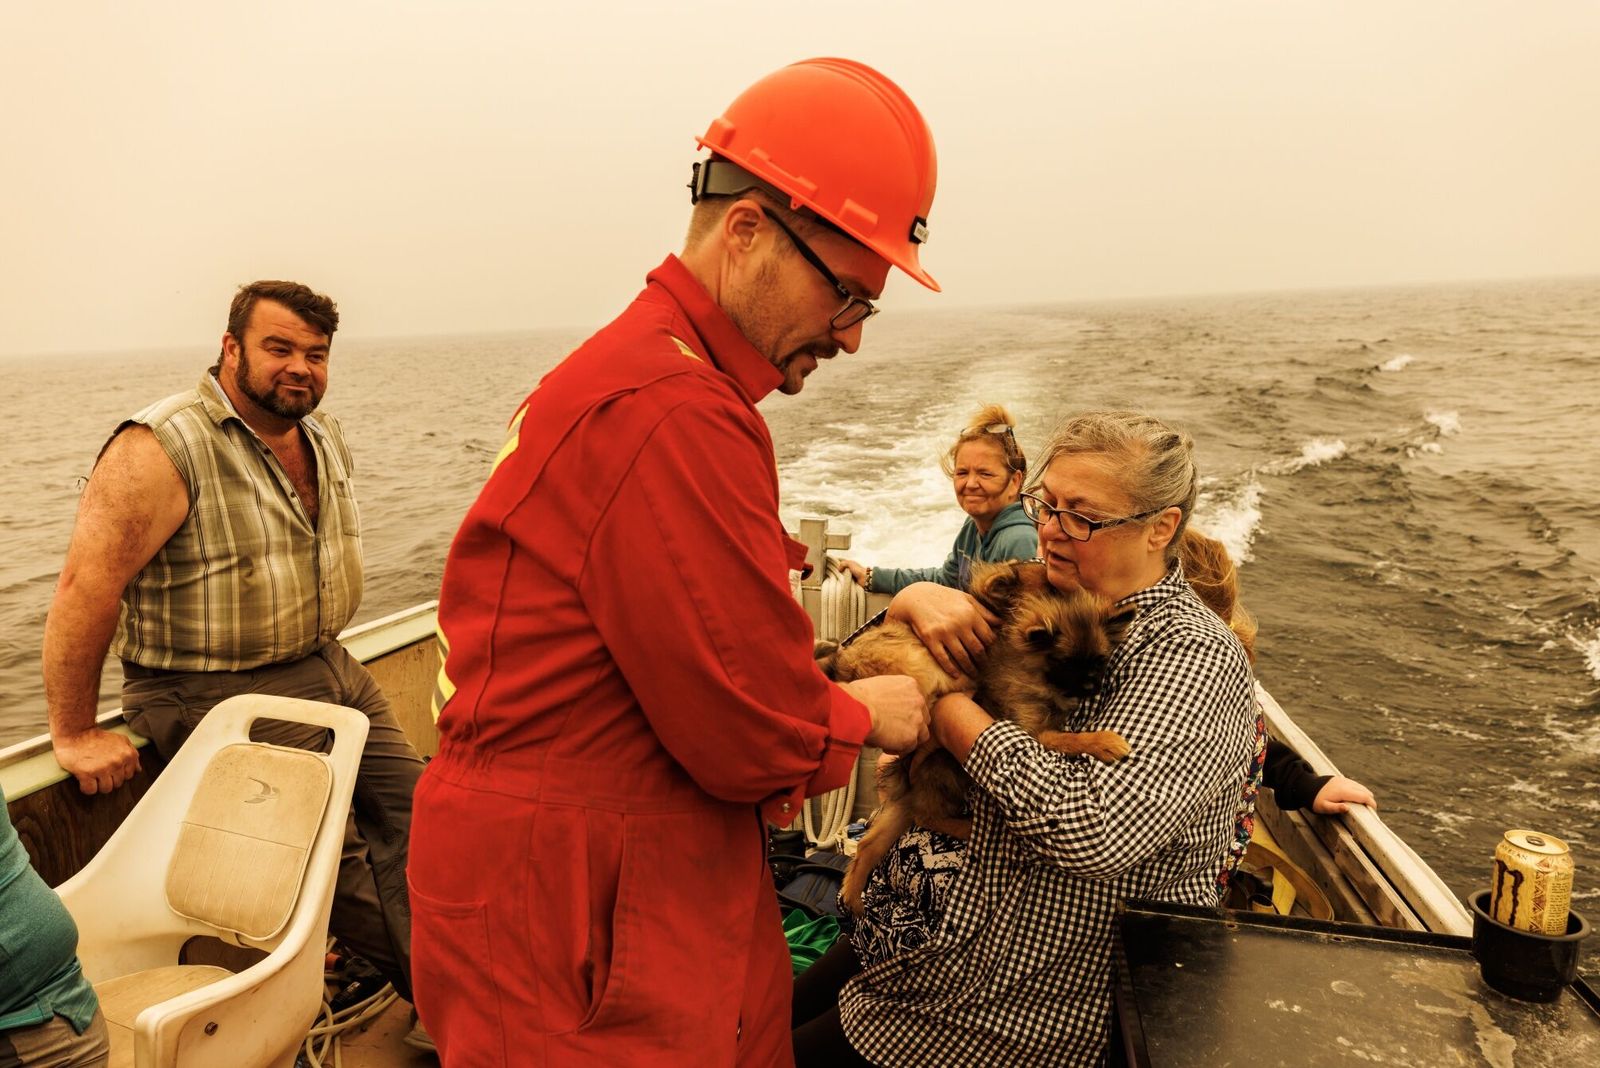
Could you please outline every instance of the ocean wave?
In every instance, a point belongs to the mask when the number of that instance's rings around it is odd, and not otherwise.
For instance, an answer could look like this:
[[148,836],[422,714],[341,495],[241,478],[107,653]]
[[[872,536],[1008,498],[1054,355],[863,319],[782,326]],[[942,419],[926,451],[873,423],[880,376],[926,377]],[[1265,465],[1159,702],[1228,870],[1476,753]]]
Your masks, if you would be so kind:
[[1407,570],[1393,560],[1379,558],[1369,568],[1358,568],[1357,572],[1386,586],[1405,586],[1408,582]]
[[1305,468],[1318,466],[1346,455],[1349,448],[1341,438],[1313,438],[1303,444],[1299,456],[1281,459],[1262,465],[1261,470],[1269,474],[1290,474]]
[[1264,490],[1252,472],[1241,484],[1215,489],[1203,489],[1197,498],[1195,516],[1196,528],[1221,542],[1237,565],[1253,559],[1251,546],[1262,517],[1260,502]]
[[1476,824],[1476,817],[1470,814],[1454,811],[1437,811],[1421,813],[1433,822],[1434,833],[1439,836],[1447,836],[1455,838],[1466,838],[1466,829],[1470,829]]
[[1587,636],[1576,633],[1568,633],[1565,637],[1569,644],[1578,651],[1590,676],[1600,682],[1600,628],[1596,628],[1595,634]]
[[1447,723],[1434,721],[1422,724],[1424,727],[1437,733],[1449,736],[1464,738],[1471,741],[1485,742],[1492,741],[1487,735]]
[[1381,438],[1373,438],[1369,444],[1384,451],[1396,452],[1410,458],[1429,454],[1434,455],[1443,453],[1444,448],[1439,439],[1458,436],[1462,426],[1459,413],[1455,411],[1442,411],[1430,409],[1424,411],[1422,423],[1409,428],[1398,428],[1387,442]]
[[1401,353],[1378,365],[1376,369],[1381,372],[1398,372],[1414,361],[1414,357],[1408,353]]
[[1434,427],[1439,437],[1448,437],[1457,435],[1461,429],[1461,421],[1458,413],[1453,411],[1431,411],[1424,412],[1424,418],[1426,422]]
[[[1323,390],[1335,390],[1348,394],[1374,394],[1374,387],[1362,378],[1371,372],[1368,367],[1334,374],[1321,374],[1312,379],[1319,392]],[[1358,376],[1352,379],[1351,374]]]

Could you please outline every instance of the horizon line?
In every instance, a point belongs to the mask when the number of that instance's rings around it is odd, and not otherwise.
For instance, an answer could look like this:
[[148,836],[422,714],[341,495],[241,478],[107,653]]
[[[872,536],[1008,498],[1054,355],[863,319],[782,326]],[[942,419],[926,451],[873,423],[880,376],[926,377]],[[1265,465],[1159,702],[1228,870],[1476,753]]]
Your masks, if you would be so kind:
[[[1061,299],[994,302],[944,306],[919,305],[905,310],[914,315],[941,315],[977,311],[1000,311],[1085,304],[1155,302],[1377,290],[1398,290],[1480,285],[1495,286],[1534,282],[1573,282],[1600,279],[1600,271],[1569,274],[1548,274],[1377,282],[1292,285],[1266,289],[1258,288],[1177,291],[1153,294],[1114,294],[1084,295]],[[600,324],[571,324],[460,329],[414,333],[344,333],[343,340],[363,343],[416,340],[593,332]],[[76,348],[0,350],[0,360],[127,355],[179,349],[201,343],[192,341],[151,343],[121,348],[84,349]]]

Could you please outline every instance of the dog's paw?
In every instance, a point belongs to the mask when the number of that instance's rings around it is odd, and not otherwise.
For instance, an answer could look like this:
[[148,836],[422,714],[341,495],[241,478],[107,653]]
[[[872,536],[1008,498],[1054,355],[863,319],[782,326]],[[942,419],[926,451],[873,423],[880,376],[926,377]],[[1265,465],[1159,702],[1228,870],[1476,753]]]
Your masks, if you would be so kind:
[[1113,763],[1128,755],[1132,748],[1118,733],[1111,731],[1081,732],[1066,732],[1047,730],[1038,735],[1039,742],[1049,748],[1066,754],[1091,756],[1105,763]]
[[1111,731],[1090,732],[1086,737],[1085,753],[1107,763],[1113,763],[1127,756],[1131,750],[1127,742],[1118,733]]
[[814,643],[813,655],[815,662],[824,675],[831,680],[838,681],[838,661],[841,648],[840,643],[824,640],[819,640]]
[[863,895],[867,869],[858,863],[852,862],[851,866],[847,869],[840,893],[840,898],[844,905],[856,916],[861,916],[864,910]]

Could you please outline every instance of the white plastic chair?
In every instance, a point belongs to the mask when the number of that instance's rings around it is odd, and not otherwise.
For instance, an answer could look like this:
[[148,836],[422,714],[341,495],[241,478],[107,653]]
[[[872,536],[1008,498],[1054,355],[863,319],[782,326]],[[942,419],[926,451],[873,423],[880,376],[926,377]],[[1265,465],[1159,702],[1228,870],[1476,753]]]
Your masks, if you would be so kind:
[[[113,1068],[289,1068],[321,1004],[326,932],[356,774],[369,726],[364,714],[344,706],[251,694],[226,699],[210,711],[101,851],[57,891],[79,926],[79,958],[98,995],[111,1033]],[[249,741],[250,725],[257,718],[297,721],[331,728],[335,742],[327,755]],[[181,947],[197,935],[265,951],[269,956],[242,972],[179,963]]]

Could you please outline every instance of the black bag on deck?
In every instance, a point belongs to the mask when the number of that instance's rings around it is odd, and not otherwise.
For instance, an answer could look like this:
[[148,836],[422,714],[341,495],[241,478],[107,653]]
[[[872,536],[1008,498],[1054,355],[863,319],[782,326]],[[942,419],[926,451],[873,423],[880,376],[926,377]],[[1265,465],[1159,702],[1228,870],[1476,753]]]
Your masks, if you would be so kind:
[[811,856],[775,855],[769,857],[781,911],[799,908],[812,918],[828,915],[839,917],[837,898],[850,858],[841,854],[818,851]]

